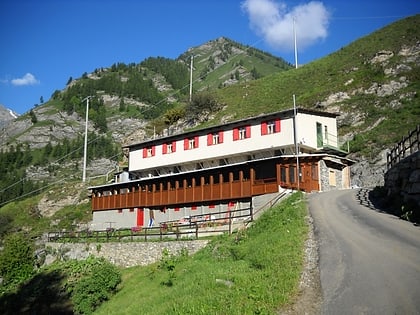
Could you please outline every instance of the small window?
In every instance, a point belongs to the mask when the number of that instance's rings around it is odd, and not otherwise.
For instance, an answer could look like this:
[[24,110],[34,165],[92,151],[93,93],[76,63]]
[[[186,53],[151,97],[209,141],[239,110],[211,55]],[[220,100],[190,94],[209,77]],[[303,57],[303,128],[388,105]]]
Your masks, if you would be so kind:
[[150,147],[144,148],[143,149],[143,158],[147,158],[155,156],[155,146]]
[[241,126],[243,127],[234,128],[233,133],[233,141],[246,139],[251,137],[251,126]]
[[184,150],[189,150],[193,149],[198,148],[198,136],[195,136],[197,137],[189,138],[184,139]]
[[281,131],[280,119],[275,119],[277,120],[273,120],[262,122],[261,125],[261,135],[265,135],[277,133]]

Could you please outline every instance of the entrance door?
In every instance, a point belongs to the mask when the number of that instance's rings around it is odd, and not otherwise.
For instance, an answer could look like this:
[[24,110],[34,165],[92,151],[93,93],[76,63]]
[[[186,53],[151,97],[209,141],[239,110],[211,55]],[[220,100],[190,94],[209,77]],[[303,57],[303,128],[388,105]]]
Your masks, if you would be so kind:
[[140,208],[138,208],[137,211],[137,226],[143,226],[144,224],[144,210]]

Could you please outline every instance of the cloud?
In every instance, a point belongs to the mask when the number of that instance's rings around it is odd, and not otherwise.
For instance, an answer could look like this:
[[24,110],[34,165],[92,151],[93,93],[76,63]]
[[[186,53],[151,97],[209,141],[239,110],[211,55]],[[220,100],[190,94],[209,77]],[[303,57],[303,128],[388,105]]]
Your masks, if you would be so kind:
[[277,2],[273,0],[247,0],[241,3],[242,10],[248,15],[251,29],[255,31],[257,35],[263,37],[264,41],[273,48],[282,51],[292,51],[294,48],[294,32],[296,32],[297,45],[299,50],[303,50],[320,40],[325,39],[328,35],[328,30],[329,20],[331,15],[322,2],[317,1],[313,1],[288,9],[286,2]]
[[22,78],[18,78],[14,79],[11,80],[12,85],[19,86],[31,85],[35,85],[40,83],[39,80],[36,79],[34,75],[30,73],[26,73]]

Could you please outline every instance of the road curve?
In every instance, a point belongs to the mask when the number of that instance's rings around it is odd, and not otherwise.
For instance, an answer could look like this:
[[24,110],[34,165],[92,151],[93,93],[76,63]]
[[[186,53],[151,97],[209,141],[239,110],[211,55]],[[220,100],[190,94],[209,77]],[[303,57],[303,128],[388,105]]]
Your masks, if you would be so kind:
[[313,219],[315,234],[319,247],[319,263],[320,277],[323,299],[321,314],[328,314],[420,314],[420,227],[398,218],[369,208],[361,204],[356,197],[359,190],[341,190],[329,192],[309,194],[309,209]]

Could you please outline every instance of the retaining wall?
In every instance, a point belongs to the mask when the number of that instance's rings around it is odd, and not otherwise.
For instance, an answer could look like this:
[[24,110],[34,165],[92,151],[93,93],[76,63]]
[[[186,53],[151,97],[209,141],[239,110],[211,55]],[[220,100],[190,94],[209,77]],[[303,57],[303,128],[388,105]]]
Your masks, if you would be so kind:
[[170,254],[179,254],[183,249],[187,250],[189,254],[193,254],[207,245],[208,240],[189,240],[187,241],[149,242],[110,243],[46,243],[47,252],[54,252],[47,255],[45,264],[49,264],[59,256],[65,259],[76,259],[80,260],[85,259],[90,255],[97,257],[103,257],[115,265],[122,267],[130,267],[140,265],[147,265],[158,261],[162,257],[162,253],[164,249],[168,250]]
[[388,192],[388,196],[398,195],[401,196],[404,203],[416,203],[419,210],[420,208],[420,151],[419,151],[405,158],[388,170],[385,174],[385,182],[384,186]]

